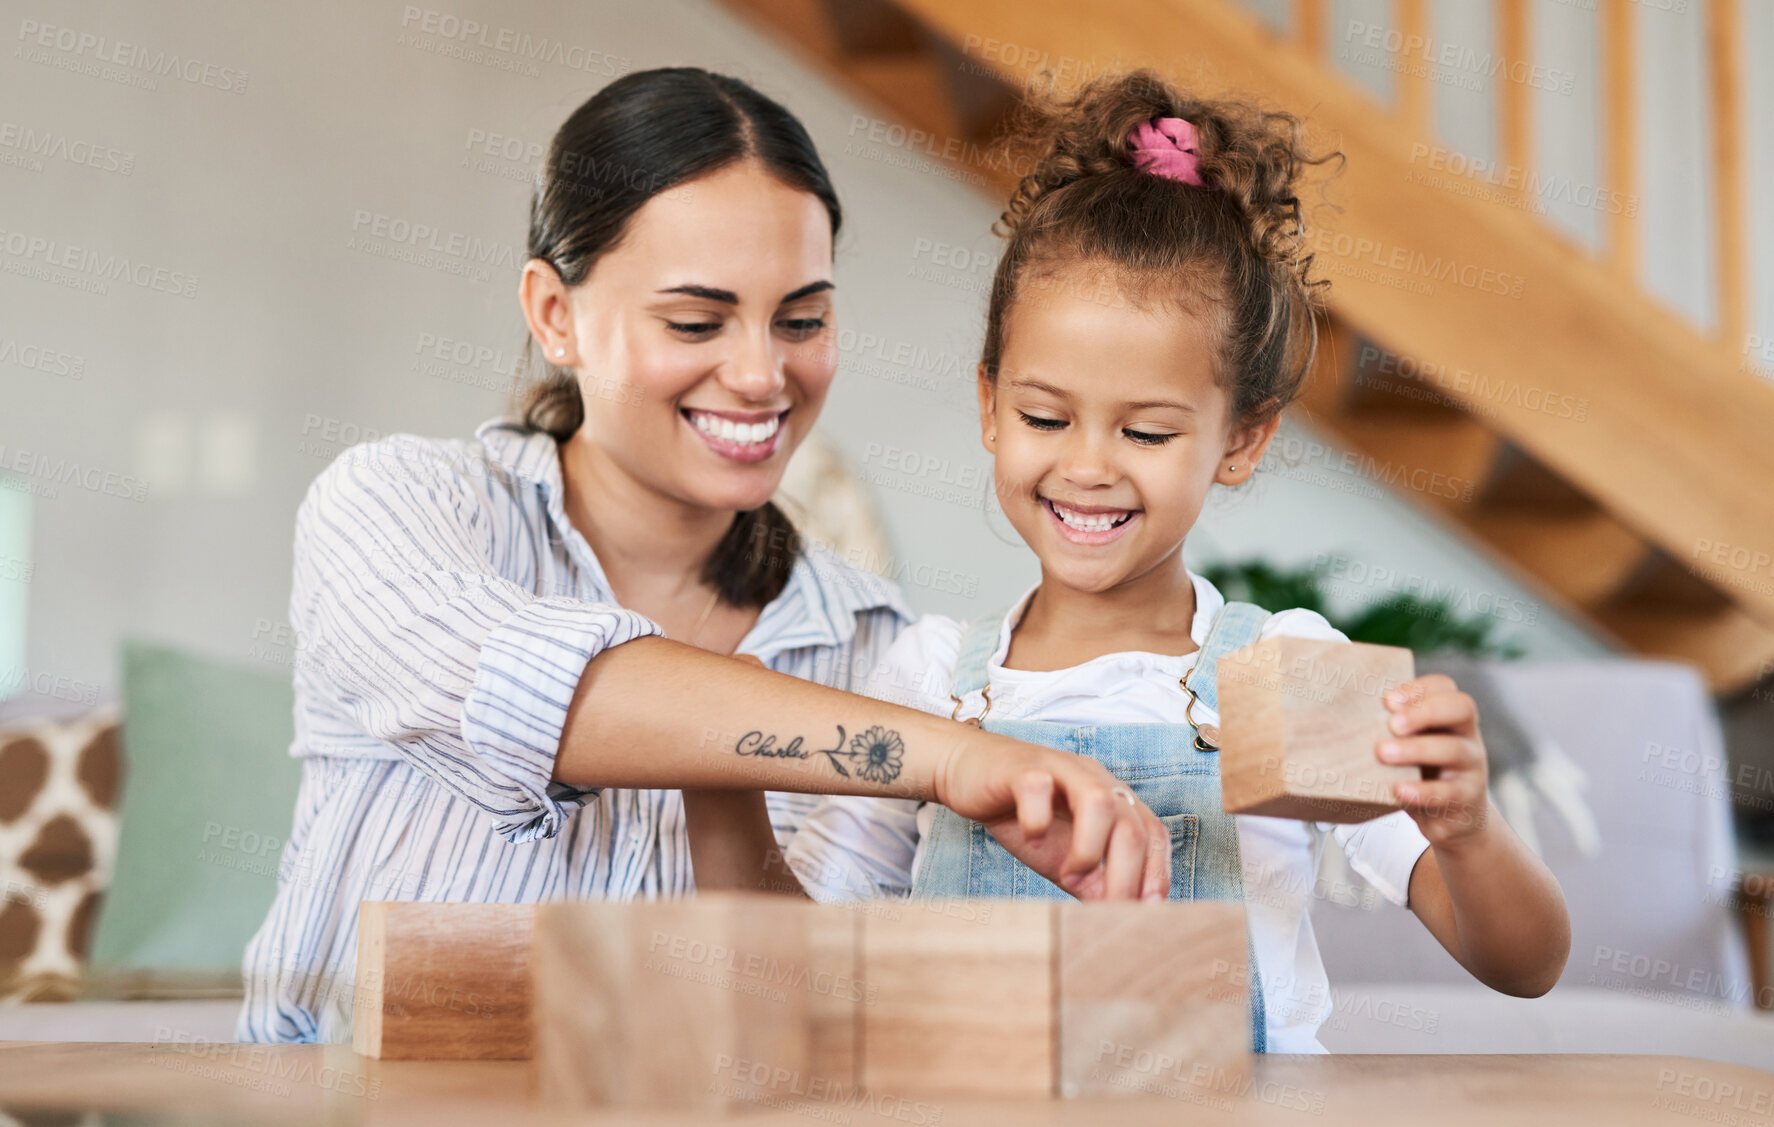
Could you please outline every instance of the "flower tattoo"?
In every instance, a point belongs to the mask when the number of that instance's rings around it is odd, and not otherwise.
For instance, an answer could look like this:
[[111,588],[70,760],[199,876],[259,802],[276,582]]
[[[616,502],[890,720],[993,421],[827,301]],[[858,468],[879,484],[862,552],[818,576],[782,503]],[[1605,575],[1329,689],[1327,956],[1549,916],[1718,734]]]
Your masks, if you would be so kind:
[[858,770],[863,778],[876,783],[889,783],[898,776],[902,763],[903,743],[897,733],[875,726],[853,738],[850,749],[853,757],[860,756],[862,762]]

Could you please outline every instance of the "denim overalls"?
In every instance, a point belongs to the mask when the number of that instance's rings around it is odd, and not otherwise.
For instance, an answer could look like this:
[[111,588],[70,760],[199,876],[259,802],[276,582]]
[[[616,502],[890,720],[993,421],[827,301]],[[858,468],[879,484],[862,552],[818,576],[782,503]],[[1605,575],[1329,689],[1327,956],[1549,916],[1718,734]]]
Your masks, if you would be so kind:
[[[1197,749],[1195,727],[1188,723],[1130,723],[1074,727],[1037,720],[993,719],[987,710],[983,729],[1096,759],[1125,784],[1169,827],[1172,849],[1172,899],[1244,901],[1241,855],[1233,816],[1222,811],[1218,752]],[[932,897],[1008,897],[1070,899],[1071,895],[1016,860],[982,826],[939,806],[924,845],[910,895]],[[1201,705],[1217,711],[1216,665],[1220,656],[1256,641],[1269,612],[1248,603],[1229,602],[1217,616],[1186,683]],[[987,686],[987,662],[997,646],[1006,612],[984,616],[967,623],[957,661],[952,693],[958,700]],[[1261,982],[1253,948],[1248,973],[1253,1051],[1265,1052],[1266,1034]]]

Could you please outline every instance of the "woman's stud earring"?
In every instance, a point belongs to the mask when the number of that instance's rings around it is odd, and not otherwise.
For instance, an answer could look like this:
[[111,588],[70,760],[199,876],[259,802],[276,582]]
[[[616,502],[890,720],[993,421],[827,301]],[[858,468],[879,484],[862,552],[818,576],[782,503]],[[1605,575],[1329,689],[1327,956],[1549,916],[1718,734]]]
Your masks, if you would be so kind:
[[554,349],[554,356],[557,358],[564,357],[566,351],[564,347],[558,346]]

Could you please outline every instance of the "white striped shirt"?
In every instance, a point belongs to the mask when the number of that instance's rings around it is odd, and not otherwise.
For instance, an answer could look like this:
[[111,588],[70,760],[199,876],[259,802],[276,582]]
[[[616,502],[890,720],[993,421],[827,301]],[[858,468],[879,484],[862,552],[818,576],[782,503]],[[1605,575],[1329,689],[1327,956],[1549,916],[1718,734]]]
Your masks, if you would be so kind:
[[[294,755],[304,764],[275,902],[244,954],[246,996],[236,1033],[242,1041],[349,1041],[359,903],[363,900],[502,902],[670,897],[694,890],[680,792],[673,790],[579,789],[550,781],[565,713],[586,663],[606,647],[661,630],[649,618],[619,606],[591,547],[565,516],[558,446],[551,436],[490,419],[469,442],[399,435],[347,449],[315,480],[297,514],[290,616],[297,640]],[[738,647],[778,671],[854,692],[912,615],[894,583],[808,544],[786,583]],[[779,838],[784,844],[820,796],[772,793],[768,798]]]

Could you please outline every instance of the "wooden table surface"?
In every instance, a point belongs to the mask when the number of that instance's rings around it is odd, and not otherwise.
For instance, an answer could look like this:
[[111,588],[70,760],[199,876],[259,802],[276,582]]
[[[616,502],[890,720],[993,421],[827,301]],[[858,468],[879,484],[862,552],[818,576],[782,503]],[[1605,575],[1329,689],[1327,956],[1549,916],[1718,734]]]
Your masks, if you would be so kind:
[[[1178,1123],[1343,1125],[1598,1124],[1681,1123],[1774,1124],[1774,1073],[1685,1057],[1606,1055],[1497,1055],[1261,1056],[1243,1088],[1189,1098],[1157,1092],[1106,1099],[1011,1102],[881,1096],[863,1105],[793,1097],[735,1118],[749,1127],[818,1123],[865,1125],[1060,1124],[1173,1127]],[[382,1062],[359,1056],[345,1045],[280,1045],[0,1042],[0,1113],[31,1123],[39,1111],[88,1110],[143,1113],[145,1122],[448,1125],[606,1123],[705,1123],[705,1115],[628,1114],[547,1107],[534,1101],[528,1062]]]

